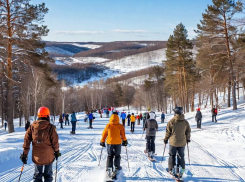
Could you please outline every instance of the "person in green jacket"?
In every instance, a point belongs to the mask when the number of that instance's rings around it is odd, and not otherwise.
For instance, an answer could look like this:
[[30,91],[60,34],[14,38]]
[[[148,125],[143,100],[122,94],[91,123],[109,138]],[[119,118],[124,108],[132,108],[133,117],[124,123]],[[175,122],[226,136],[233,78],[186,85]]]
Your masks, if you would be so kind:
[[[169,158],[168,165],[169,173],[173,175],[177,175],[181,178],[185,170],[185,165],[184,154],[185,146],[190,142],[191,130],[190,126],[187,120],[185,120],[182,107],[176,107],[174,110],[175,114],[174,118],[171,119],[168,123],[166,129],[166,134],[164,140],[165,145],[169,142],[170,146],[169,147]],[[176,167],[176,153],[178,157],[177,159],[178,163]],[[179,166],[181,167],[181,171],[179,173]]]

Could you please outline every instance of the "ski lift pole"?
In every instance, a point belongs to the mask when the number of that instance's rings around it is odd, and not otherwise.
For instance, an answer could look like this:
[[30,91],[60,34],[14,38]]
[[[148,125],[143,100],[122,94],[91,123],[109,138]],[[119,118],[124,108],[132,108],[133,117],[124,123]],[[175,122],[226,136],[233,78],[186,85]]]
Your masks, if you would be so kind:
[[101,151],[100,158],[98,166],[100,165],[101,158],[102,156],[103,147],[102,145]]
[[162,158],[161,163],[163,162],[164,155],[166,147],[166,143],[165,145]]
[[21,177],[24,167],[24,162],[21,169],[21,171],[18,182],[20,182]]
[[128,157],[127,146],[125,146],[127,158],[128,164],[128,168],[130,172],[129,162]]

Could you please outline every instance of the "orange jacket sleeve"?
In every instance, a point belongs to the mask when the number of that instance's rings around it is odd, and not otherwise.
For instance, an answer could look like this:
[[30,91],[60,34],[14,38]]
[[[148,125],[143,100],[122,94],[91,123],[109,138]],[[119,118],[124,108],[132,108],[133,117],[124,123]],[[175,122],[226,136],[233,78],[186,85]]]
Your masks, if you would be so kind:
[[105,142],[106,139],[108,135],[108,128],[109,124],[107,124],[102,134],[102,137],[101,142]]
[[30,149],[30,144],[32,141],[32,131],[30,126],[26,132],[24,139],[23,149],[24,149],[23,153],[27,155],[28,155],[28,153]]
[[125,130],[123,126],[122,126],[120,130],[120,134],[123,141],[127,140],[125,133]]

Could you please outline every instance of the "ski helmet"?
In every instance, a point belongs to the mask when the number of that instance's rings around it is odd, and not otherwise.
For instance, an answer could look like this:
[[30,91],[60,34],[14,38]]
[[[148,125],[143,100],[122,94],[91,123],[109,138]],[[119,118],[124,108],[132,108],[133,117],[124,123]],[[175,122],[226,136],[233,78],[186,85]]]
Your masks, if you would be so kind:
[[174,114],[183,114],[183,108],[181,107],[176,107],[172,110],[176,113]]
[[50,112],[48,108],[46,107],[41,107],[38,109],[38,113],[37,114],[39,118],[42,117],[49,117],[50,116]]

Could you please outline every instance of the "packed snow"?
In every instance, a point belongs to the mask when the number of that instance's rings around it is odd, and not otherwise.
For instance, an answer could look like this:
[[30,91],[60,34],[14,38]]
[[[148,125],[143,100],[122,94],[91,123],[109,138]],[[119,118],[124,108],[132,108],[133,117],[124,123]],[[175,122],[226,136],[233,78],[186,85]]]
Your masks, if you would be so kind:
[[96,49],[101,47],[103,45],[86,44],[82,44],[74,43],[72,45],[79,47],[85,47],[91,49]]
[[[201,110],[203,115],[202,125],[202,129],[197,129],[194,117],[196,112],[186,114],[185,117],[189,122],[192,128],[191,137],[191,141],[189,145],[190,159],[190,164],[189,166],[187,147],[185,151],[186,171],[184,175],[184,180],[192,182],[229,181],[245,181],[245,160],[244,156],[245,150],[243,146],[245,142],[245,104],[240,104],[235,112],[230,108],[222,109],[218,110],[217,123],[212,122],[210,109]],[[99,118],[98,114],[93,124],[94,129],[87,129],[88,124],[83,121],[84,113],[79,113],[77,116],[79,120],[77,126],[76,135],[70,135],[71,126],[66,126],[62,130],[57,126],[59,137],[61,156],[58,161],[58,182],[99,182],[104,180],[105,176],[105,169],[107,153],[105,148],[103,148],[101,161],[101,165],[98,166],[101,150],[100,141],[102,132],[105,126],[108,122],[108,118]],[[164,146],[163,141],[167,122],[173,117],[173,113],[166,115],[166,123],[160,124],[160,113],[157,113],[157,120],[159,124],[159,131],[156,137],[156,162],[150,162],[144,153],[145,145],[145,136],[142,130],[142,123],[136,126],[135,133],[130,133],[130,127],[126,125],[126,136],[128,140],[129,169],[128,166],[125,147],[122,147],[121,160],[122,171],[118,177],[118,182],[143,181],[175,181],[166,171],[168,158],[168,144],[165,152],[163,162],[161,163]],[[16,132],[9,134],[2,129],[0,131],[0,181],[6,182],[17,181],[22,164],[19,157],[22,152],[23,139],[25,134],[24,127],[16,127]],[[31,160],[31,150],[28,157],[28,164],[25,165],[21,180],[27,182],[31,181],[34,170],[34,166]],[[58,118],[56,118],[55,126],[58,122]],[[55,172],[55,161],[53,168]],[[130,112],[137,112],[132,110]]]

